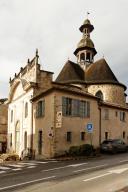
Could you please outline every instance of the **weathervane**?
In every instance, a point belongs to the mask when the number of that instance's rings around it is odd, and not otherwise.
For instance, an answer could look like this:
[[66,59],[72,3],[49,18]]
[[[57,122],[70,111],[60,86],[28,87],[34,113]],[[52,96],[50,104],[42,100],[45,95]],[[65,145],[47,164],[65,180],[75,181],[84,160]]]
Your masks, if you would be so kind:
[[88,20],[88,15],[91,13],[87,12],[86,15],[87,13],[87,18]]

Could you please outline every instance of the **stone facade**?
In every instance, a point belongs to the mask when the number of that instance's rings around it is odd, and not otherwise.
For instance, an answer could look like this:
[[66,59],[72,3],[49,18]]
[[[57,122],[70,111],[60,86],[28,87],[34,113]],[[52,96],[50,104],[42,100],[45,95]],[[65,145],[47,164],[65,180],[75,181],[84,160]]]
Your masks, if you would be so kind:
[[[34,124],[35,139],[34,143],[35,143],[34,147],[36,150],[36,156],[39,156],[38,144],[39,140],[39,131],[42,131],[42,147],[41,152],[42,156],[47,157],[53,157],[57,155],[64,154],[66,150],[67,152],[71,146],[80,145],[84,144],[85,143],[91,143],[95,146],[99,146],[99,137],[98,139],[99,131],[99,122],[96,120],[99,119],[99,113],[97,105],[97,100],[91,97],[87,98],[82,96],[77,95],[77,93],[73,94],[69,94],[67,90],[67,92],[53,91],[53,92],[44,97],[42,97],[33,102],[34,116],[34,120],[33,124]],[[62,109],[62,97],[67,97],[73,99],[89,101],[90,103],[90,117],[83,118],[79,117],[67,116],[63,116]],[[36,110],[37,106],[37,103],[42,100],[45,100],[45,113],[44,117],[38,118],[35,117]],[[88,134],[86,130],[86,127],[88,123],[92,123],[94,127],[94,130],[92,135]],[[67,132],[71,132],[72,134],[72,140],[71,142],[67,142],[66,137]],[[58,127],[57,120],[57,115],[58,113],[62,114],[61,119],[60,125]],[[81,132],[85,132],[85,136],[84,140],[81,140],[80,136]]]
[[8,111],[7,99],[1,99],[0,102],[0,153],[4,152],[4,153],[6,152],[7,142],[7,123],[8,119],[7,112],[8,114],[7,110]]
[[[119,108],[115,107],[113,108],[110,106],[102,106],[101,109],[101,139],[102,141],[107,138],[104,137],[107,137],[109,139],[113,138],[118,138],[124,140],[127,144],[128,142],[128,109]],[[124,113],[124,118],[121,118],[121,114]],[[106,117],[106,113],[107,111],[107,115]]]
[[26,148],[33,148],[33,106],[31,102],[31,98],[37,94],[39,94],[40,91],[44,90],[50,86],[52,79],[52,73],[50,72],[44,71],[40,69],[40,65],[38,63],[38,56],[37,53],[33,60],[28,62],[28,63],[25,67],[21,69],[19,73],[15,75],[14,79],[10,80],[10,89],[8,103],[9,104],[8,111],[8,147],[9,151],[15,152],[19,155],[21,156],[21,155]]
[[111,84],[96,84],[98,85],[94,84],[96,85],[89,85],[88,88],[88,92],[94,95],[97,95],[95,94],[99,91],[101,91],[103,95],[103,100],[106,102],[114,104],[117,104],[121,106],[126,106],[126,99],[124,93],[124,88],[122,86]]

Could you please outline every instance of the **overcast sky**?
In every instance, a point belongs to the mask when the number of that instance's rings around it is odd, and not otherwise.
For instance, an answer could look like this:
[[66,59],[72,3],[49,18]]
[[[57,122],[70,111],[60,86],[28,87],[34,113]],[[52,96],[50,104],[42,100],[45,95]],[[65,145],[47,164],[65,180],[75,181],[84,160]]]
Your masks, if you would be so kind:
[[98,53],[94,60],[100,59],[103,55],[118,79],[121,82],[128,86],[128,24],[127,20],[128,16],[128,0],[56,0],[0,0],[0,72],[0,97],[8,97],[8,86],[9,78],[14,76],[15,72],[19,72],[20,68],[25,66],[28,58],[32,59],[34,57],[36,48],[39,48],[40,62],[43,69],[55,72],[54,78],[56,77],[68,58],[76,63],[76,59],[73,53],[82,35],[79,30],[80,26],[86,18],[86,11],[90,12],[89,18],[96,29],[91,33],[91,39],[93,40],[96,49]]

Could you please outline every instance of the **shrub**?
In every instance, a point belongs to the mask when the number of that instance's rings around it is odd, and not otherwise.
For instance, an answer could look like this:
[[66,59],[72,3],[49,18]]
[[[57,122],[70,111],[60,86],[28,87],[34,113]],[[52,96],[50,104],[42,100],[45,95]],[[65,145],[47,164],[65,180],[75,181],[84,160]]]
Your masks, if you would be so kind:
[[74,156],[79,156],[80,154],[80,146],[71,146],[69,150],[69,155]]
[[93,145],[88,144],[84,144],[80,146],[80,151],[81,155],[85,155],[88,156],[92,154],[94,150]]
[[81,155],[85,156],[83,155],[88,156],[92,154],[93,154],[94,150],[93,146],[89,144],[82,144],[84,145],[76,146],[71,146],[69,150],[69,155],[74,156],[81,156],[79,155],[83,156]]

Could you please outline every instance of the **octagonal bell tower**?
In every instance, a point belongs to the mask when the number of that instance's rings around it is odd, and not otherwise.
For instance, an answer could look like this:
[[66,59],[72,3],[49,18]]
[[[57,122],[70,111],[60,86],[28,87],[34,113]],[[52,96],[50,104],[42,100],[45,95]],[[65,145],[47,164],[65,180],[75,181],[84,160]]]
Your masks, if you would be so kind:
[[94,28],[89,19],[86,19],[79,29],[83,34],[82,38],[78,44],[76,49],[74,53],[77,58],[77,63],[81,66],[84,71],[85,71],[90,64],[94,62],[94,56],[95,56],[97,52],[96,50],[93,42],[90,38],[90,34],[93,30]]

